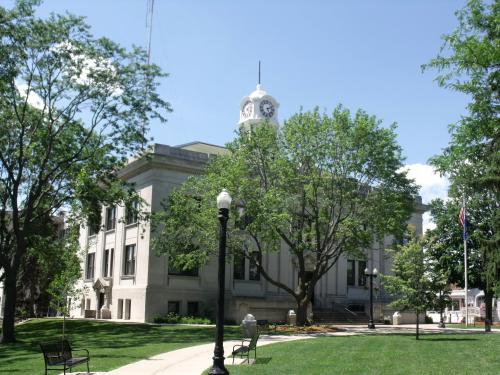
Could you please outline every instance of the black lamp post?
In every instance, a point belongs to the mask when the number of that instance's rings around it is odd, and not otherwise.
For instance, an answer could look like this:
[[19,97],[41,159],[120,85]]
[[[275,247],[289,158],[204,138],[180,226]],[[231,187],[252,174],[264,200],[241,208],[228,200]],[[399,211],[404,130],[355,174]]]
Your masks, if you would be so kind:
[[226,237],[227,223],[229,215],[229,209],[232,199],[226,189],[225,189],[217,196],[217,206],[219,210],[218,217],[220,223],[219,240],[219,260],[218,258],[219,272],[218,279],[219,285],[216,324],[215,347],[213,361],[213,365],[207,374],[212,375],[230,374],[229,373],[224,365],[223,331],[224,327],[224,300],[225,278],[225,265]]
[[375,329],[375,325],[373,321],[373,278],[376,278],[378,274],[378,271],[375,267],[371,273],[369,271],[367,267],[364,271],[366,276],[370,277],[370,313],[368,327],[370,329]]

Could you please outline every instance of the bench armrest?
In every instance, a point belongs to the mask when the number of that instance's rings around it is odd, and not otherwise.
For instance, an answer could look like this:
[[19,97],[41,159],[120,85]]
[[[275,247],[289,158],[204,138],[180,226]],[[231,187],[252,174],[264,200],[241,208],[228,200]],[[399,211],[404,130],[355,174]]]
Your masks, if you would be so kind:
[[232,351],[233,354],[235,350],[235,348],[243,347],[247,347],[246,345],[242,345],[236,344],[238,345],[234,345]]

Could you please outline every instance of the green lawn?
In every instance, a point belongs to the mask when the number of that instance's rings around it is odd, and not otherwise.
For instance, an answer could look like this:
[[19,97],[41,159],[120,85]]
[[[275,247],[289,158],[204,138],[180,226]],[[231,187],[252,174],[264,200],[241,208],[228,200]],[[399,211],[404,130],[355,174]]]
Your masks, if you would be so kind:
[[[300,374],[315,375],[319,374],[388,375],[411,375],[415,374],[424,375],[463,375],[467,374],[496,375],[500,374],[500,334],[442,334],[424,335],[418,342],[413,335],[379,335],[340,337],[323,337],[314,339],[269,345],[258,349],[258,359],[255,365],[227,366],[231,375],[257,374],[262,375]],[[228,359],[225,363],[230,364],[232,360]]]
[[[67,336],[74,347],[80,347],[89,349],[91,357],[90,366],[91,371],[106,371],[164,352],[181,348],[214,341],[214,327],[164,326],[102,322],[83,320],[68,320],[66,326]],[[38,343],[53,340],[62,334],[62,319],[41,319],[27,322],[16,327],[17,343],[9,345],[0,345],[0,373],[13,374],[24,374],[35,375],[44,373],[44,362]],[[225,333],[227,340],[241,337],[239,326],[226,327]],[[86,369],[85,364],[75,369]]]

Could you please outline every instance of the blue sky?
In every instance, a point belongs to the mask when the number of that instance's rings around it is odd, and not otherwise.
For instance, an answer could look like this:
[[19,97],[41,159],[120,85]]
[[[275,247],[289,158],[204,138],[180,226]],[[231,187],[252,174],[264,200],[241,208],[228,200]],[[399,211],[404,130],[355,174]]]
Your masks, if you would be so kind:
[[[438,87],[434,81],[435,72],[421,72],[420,66],[436,55],[441,45],[441,35],[452,31],[457,23],[454,12],[464,5],[463,1],[428,0],[416,1],[289,1],[155,0],[151,60],[171,75],[162,81],[160,93],[174,108],[165,125],[153,124],[151,134],[156,142],[174,145],[196,140],[222,145],[233,138],[241,99],[256,88],[258,59],[262,60],[262,85],[280,102],[279,117],[281,122],[302,108],[307,110],[317,106],[328,112],[340,103],[352,110],[361,108],[383,120],[384,124],[398,123],[398,140],[403,148],[409,164],[424,163],[449,142],[447,125],[458,120],[465,111],[467,97]],[[69,12],[85,16],[95,36],[106,36],[126,46],[147,44],[146,14],[147,0],[79,1],[45,0],[37,13],[43,16],[51,12]]]
[[[424,202],[434,197],[446,195],[446,182],[434,175],[425,163],[447,145],[449,138],[447,125],[457,121],[466,112],[467,97],[438,87],[434,80],[436,72],[421,72],[421,66],[437,54],[442,44],[441,36],[452,31],[458,25],[454,12],[465,5],[465,1],[437,0],[406,1],[400,0],[356,1],[307,1],[155,0],[151,60],[171,75],[162,81],[159,94],[171,103],[174,110],[169,116],[166,124],[152,124],[151,136],[159,143],[176,145],[196,140],[222,145],[232,139],[237,125],[240,99],[254,90],[257,82],[258,59],[262,61],[262,83],[264,88],[280,102],[279,119],[283,121],[302,108],[308,110],[318,106],[329,113],[339,102],[353,111],[360,108],[382,120],[384,124],[398,123],[398,139],[411,166],[412,175],[422,187]],[[134,44],[146,47],[148,34],[146,27],[147,0],[92,0],[78,1],[44,0],[37,14],[45,16],[51,12],[69,12],[86,17],[95,36],[105,36],[125,46]],[[12,6],[12,0],[3,3]]]

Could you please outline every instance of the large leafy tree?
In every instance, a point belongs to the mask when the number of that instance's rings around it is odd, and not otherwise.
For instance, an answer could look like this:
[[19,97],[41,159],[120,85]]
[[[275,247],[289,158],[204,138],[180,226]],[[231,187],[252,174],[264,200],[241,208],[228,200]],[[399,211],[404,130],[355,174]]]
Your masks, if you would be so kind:
[[[500,283],[500,255],[498,250],[500,246],[500,212],[498,203],[500,196],[500,128],[499,124],[500,94],[500,2],[496,0],[486,2],[479,0],[470,0],[464,8],[457,12],[459,24],[455,31],[444,37],[444,44],[439,55],[423,68],[438,69],[437,83],[443,87],[466,94],[471,98],[467,114],[457,123],[450,126],[451,142],[442,154],[431,159],[431,163],[442,173],[448,175],[451,183],[449,196],[455,201],[446,207],[455,210],[446,214],[450,218],[458,215],[458,201],[463,198],[476,202],[473,216],[479,231],[486,230],[475,234],[475,247],[487,280],[485,293],[490,296]],[[492,308],[488,302],[487,310]],[[488,223],[488,225],[479,225],[479,223]],[[480,205],[485,209],[477,209]]]
[[16,281],[20,266],[41,220],[48,220],[61,208],[70,209],[73,219],[89,218],[94,220],[100,215],[99,205],[123,202],[133,196],[133,190],[118,179],[116,172],[130,155],[139,151],[144,143],[148,120],[154,117],[164,122],[164,115],[171,107],[156,94],[158,79],[163,75],[158,67],[147,63],[146,53],[138,47],[128,51],[106,38],[94,39],[82,18],[71,15],[52,15],[44,20],[35,16],[36,1],[19,0],[13,9],[0,8],[0,267],[3,272],[5,295],[5,310],[2,333],[2,342],[14,342],[14,317],[16,302]]
[[[321,114],[317,111],[295,114],[279,128],[267,123],[258,124],[249,132],[242,130],[237,139],[228,145],[228,153],[212,159],[203,176],[190,178],[182,187],[171,194],[164,211],[156,213],[154,221],[157,225],[155,246],[159,252],[168,253],[177,267],[189,268],[208,260],[216,248],[217,219],[215,198],[222,188],[227,188],[234,199],[228,231],[228,248],[234,258],[245,258],[252,262],[267,281],[289,293],[297,303],[297,324],[305,324],[307,308],[318,280],[329,271],[342,255],[363,256],[363,250],[370,245],[375,236],[381,238],[388,234],[401,235],[413,208],[416,188],[401,169],[402,161],[401,150],[395,140],[394,126],[383,128],[377,119],[361,111],[352,116],[348,110],[338,106],[331,115]],[[289,250],[298,273],[298,286],[290,285],[270,274],[263,261],[265,252],[279,252],[283,244]]]
[[[495,294],[500,295],[499,284],[500,268],[492,270],[487,268],[500,264],[498,259],[490,259],[491,256],[498,256],[498,249],[493,253],[484,243],[490,241],[495,231],[495,223],[489,220],[498,208],[498,202],[488,200],[486,196],[474,195],[467,198],[467,224],[468,286],[482,289],[485,294],[486,321],[485,330],[490,332],[490,324],[492,320],[492,301]],[[463,201],[459,199],[451,199],[446,202],[439,200],[433,201],[431,205],[431,214],[437,227],[427,233],[429,251],[433,258],[437,260],[436,268],[447,275],[448,282],[464,287],[464,250],[462,236],[462,228],[458,220],[457,214]]]
[[399,246],[394,256],[392,275],[382,275],[382,280],[385,290],[396,298],[390,305],[399,309],[411,309],[415,311],[416,315],[416,339],[419,340],[419,318],[421,313],[425,313],[426,309],[435,303],[435,289],[436,285],[431,264],[428,259],[424,251],[424,240],[415,236],[415,233],[410,233],[410,241],[404,245]]

